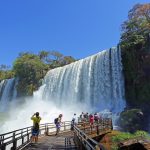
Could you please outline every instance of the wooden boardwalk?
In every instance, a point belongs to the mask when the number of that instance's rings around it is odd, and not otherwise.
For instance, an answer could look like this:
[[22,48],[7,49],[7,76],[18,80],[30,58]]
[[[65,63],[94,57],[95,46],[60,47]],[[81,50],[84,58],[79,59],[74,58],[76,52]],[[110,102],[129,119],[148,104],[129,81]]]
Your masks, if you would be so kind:
[[73,136],[73,134],[70,130],[69,132],[63,133],[61,133],[58,135],[57,136],[53,135],[46,136],[40,137],[38,143],[30,143],[24,148],[21,150],[67,150],[65,149],[72,150],[77,150],[77,146],[76,148]]
[[32,126],[16,130],[6,133],[0,135],[0,150],[60,150],[58,149],[64,150],[68,149],[69,150],[75,150],[82,149],[82,150],[86,149],[95,150],[95,146],[99,145],[99,146],[102,150],[106,150],[103,145],[102,145],[93,139],[94,137],[101,136],[105,134],[111,130],[112,125],[110,121],[112,120],[108,119],[104,119],[103,122],[94,124],[93,127],[89,125],[89,122],[84,122],[77,124],[79,125],[74,126],[74,131],[70,131],[71,126],[71,122],[67,121],[63,122],[60,131],[59,135],[55,136],[56,128],[54,124],[50,123],[40,124],[40,130],[39,141],[36,143],[31,143],[30,141],[32,130]]

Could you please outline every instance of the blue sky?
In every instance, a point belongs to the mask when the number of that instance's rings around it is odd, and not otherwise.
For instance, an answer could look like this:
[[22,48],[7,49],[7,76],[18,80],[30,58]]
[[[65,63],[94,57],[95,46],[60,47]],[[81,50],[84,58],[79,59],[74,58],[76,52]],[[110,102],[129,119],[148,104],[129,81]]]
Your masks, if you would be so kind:
[[19,52],[23,52],[28,51],[36,53],[41,50],[55,50],[65,55],[72,56],[79,59],[83,58],[96,53],[104,49],[107,49],[113,46],[116,46],[119,41],[121,30],[121,25],[127,18],[128,11],[132,8],[134,4],[139,3],[148,3],[148,0],[1,0],[0,3],[0,64],[12,65],[13,61],[17,58]]

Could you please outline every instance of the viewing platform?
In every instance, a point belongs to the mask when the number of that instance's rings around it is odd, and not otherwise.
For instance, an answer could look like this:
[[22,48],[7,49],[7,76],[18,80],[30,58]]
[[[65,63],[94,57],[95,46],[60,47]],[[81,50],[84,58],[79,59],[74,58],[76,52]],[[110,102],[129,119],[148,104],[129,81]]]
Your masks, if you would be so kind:
[[112,120],[108,118],[104,119],[102,119],[99,123],[95,123],[92,127],[89,122],[79,122],[76,126],[75,125],[73,130],[69,130],[71,129],[71,123],[72,122],[68,121],[63,122],[60,131],[59,135],[55,135],[56,131],[56,128],[54,123],[50,123],[40,124],[40,132],[39,139],[37,143],[31,143],[31,136],[32,126],[24,128],[0,135],[0,150],[55,150],[59,149],[64,150],[68,149],[69,150],[98,150],[106,150],[106,149],[103,145],[99,143],[99,141],[94,140],[95,137],[99,137],[109,132],[111,132],[112,128]]

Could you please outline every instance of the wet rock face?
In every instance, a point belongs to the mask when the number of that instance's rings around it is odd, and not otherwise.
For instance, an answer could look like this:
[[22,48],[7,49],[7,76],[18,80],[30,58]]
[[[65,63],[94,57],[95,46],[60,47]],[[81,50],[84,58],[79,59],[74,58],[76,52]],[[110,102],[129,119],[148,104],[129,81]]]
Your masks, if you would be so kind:
[[143,112],[139,109],[129,109],[131,110],[127,110],[121,113],[119,120],[119,123],[122,129],[127,132],[134,132],[138,130],[143,130],[144,128],[143,122],[144,118],[144,116]]
[[133,109],[136,108],[140,108],[144,113],[144,121],[142,124],[144,125],[144,129],[147,130],[148,130],[149,119],[150,109],[149,110],[150,102],[150,58],[150,38],[149,38],[145,45],[141,46],[143,47],[138,47],[135,45],[132,46],[134,47],[122,48],[122,58],[123,68],[125,83],[125,96],[127,104],[127,106]]

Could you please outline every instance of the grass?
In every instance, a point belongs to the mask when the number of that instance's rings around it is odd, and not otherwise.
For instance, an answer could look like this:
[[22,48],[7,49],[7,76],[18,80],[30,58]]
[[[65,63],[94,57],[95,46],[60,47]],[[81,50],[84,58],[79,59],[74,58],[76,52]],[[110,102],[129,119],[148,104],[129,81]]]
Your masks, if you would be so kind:
[[111,149],[113,150],[117,150],[118,148],[117,144],[122,141],[133,139],[139,138],[140,137],[148,139],[150,139],[150,137],[147,132],[143,131],[137,131],[133,134],[126,132],[121,132],[119,133],[114,136],[112,136],[111,141],[112,139],[112,144]]

